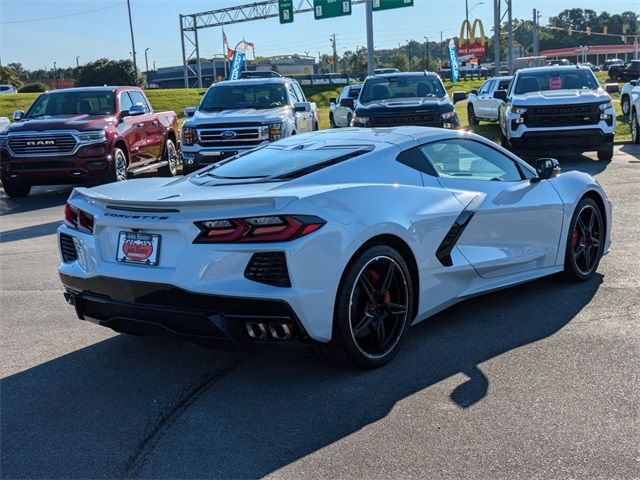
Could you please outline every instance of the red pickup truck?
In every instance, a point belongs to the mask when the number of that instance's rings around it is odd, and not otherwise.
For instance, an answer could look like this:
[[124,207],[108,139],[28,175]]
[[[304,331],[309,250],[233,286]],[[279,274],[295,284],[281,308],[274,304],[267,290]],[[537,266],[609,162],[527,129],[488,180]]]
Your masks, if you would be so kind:
[[176,112],[154,113],[143,91],[136,87],[82,87],[50,91],[40,95],[26,113],[19,111],[14,112],[14,122],[0,134],[0,180],[6,194],[12,197],[27,196],[33,185],[72,184],[95,184],[124,180],[134,175],[156,168],[162,176],[174,176],[177,171],[179,146]]

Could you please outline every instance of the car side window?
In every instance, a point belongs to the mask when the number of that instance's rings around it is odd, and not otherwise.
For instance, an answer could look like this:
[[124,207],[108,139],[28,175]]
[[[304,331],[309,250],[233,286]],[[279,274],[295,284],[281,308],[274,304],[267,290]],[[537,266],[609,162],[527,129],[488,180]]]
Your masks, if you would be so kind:
[[478,92],[480,94],[486,94],[489,90],[489,86],[491,82],[492,81],[485,81],[481,87]]
[[301,101],[298,97],[297,93],[296,93],[291,84],[289,84],[288,87],[289,95],[293,103],[297,103]]
[[146,100],[146,99],[142,93],[138,91],[133,90],[128,92],[134,105],[142,105],[145,107],[145,111],[149,114],[151,110]]
[[305,101],[305,97],[303,91],[302,93],[301,87],[296,83],[294,83],[292,84],[295,92],[300,100],[300,102],[304,102]]
[[120,94],[120,111],[128,111],[133,104],[133,102],[130,97],[129,93],[125,91]]
[[470,180],[516,182],[524,179],[520,169],[513,160],[500,152],[480,142],[466,139],[449,139],[435,142],[421,146],[421,150],[440,177]]

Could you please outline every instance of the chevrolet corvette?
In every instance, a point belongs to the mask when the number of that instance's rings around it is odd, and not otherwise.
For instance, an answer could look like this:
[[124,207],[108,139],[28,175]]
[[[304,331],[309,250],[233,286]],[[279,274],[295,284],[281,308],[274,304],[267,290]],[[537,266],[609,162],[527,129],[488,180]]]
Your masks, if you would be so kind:
[[154,178],[130,180],[92,188],[75,188],[65,207],[65,223],[59,227],[60,275],[68,303],[74,306],[78,317],[132,335],[171,335],[228,349],[244,350],[255,344],[307,343],[338,367],[374,368],[389,362],[399,350],[410,326],[463,299],[553,274],[584,282],[593,276],[603,255],[609,252],[612,208],[602,188],[590,175],[576,171],[561,173],[556,159],[539,159],[534,167],[489,140],[467,132],[421,127],[399,127],[380,129],[344,129],[315,132],[290,137],[222,161],[179,179]]

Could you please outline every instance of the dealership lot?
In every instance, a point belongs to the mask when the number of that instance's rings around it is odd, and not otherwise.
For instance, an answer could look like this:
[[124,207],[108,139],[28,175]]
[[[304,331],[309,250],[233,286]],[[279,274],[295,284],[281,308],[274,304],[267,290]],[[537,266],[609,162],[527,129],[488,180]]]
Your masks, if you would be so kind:
[[635,254],[639,229],[640,147],[621,144],[610,163],[594,161],[593,156],[560,160],[564,169],[579,169],[595,175],[614,203],[613,246],[592,281],[577,285],[550,278],[464,302],[413,328],[399,356],[390,365],[372,372],[341,371],[322,365],[307,349],[264,349],[240,356],[205,349],[173,340],[132,338],[76,319],[72,307],[65,304],[56,271],[58,257],[55,235],[69,187],[37,187],[27,199],[1,198],[0,274],[2,307],[0,347],[0,425],[2,441],[0,470],[4,478],[65,477],[284,477],[343,478],[419,476],[442,478],[592,477],[597,476],[631,478],[640,471],[640,421],[638,413],[640,402],[640,309],[637,284],[640,277],[640,256]]

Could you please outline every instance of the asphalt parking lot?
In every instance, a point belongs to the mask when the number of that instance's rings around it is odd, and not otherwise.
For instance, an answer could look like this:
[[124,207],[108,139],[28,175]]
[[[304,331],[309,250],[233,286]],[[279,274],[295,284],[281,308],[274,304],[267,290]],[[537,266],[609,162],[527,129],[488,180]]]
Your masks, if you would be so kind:
[[250,477],[295,478],[638,478],[640,471],[640,257],[637,253],[640,231],[640,147],[621,144],[609,164],[586,157],[560,160],[564,169],[580,169],[595,175],[614,204],[613,246],[593,280],[577,285],[549,278],[461,303],[413,328],[399,356],[390,365],[372,372],[339,371],[321,364],[307,349],[265,349],[238,356],[167,339],[137,339],[77,320],[72,308],[65,303],[56,271],[58,257],[55,234],[70,187],[39,187],[27,199],[0,198],[0,296],[1,300],[0,373],[0,475],[4,478],[79,478],[130,477],[159,478]]

